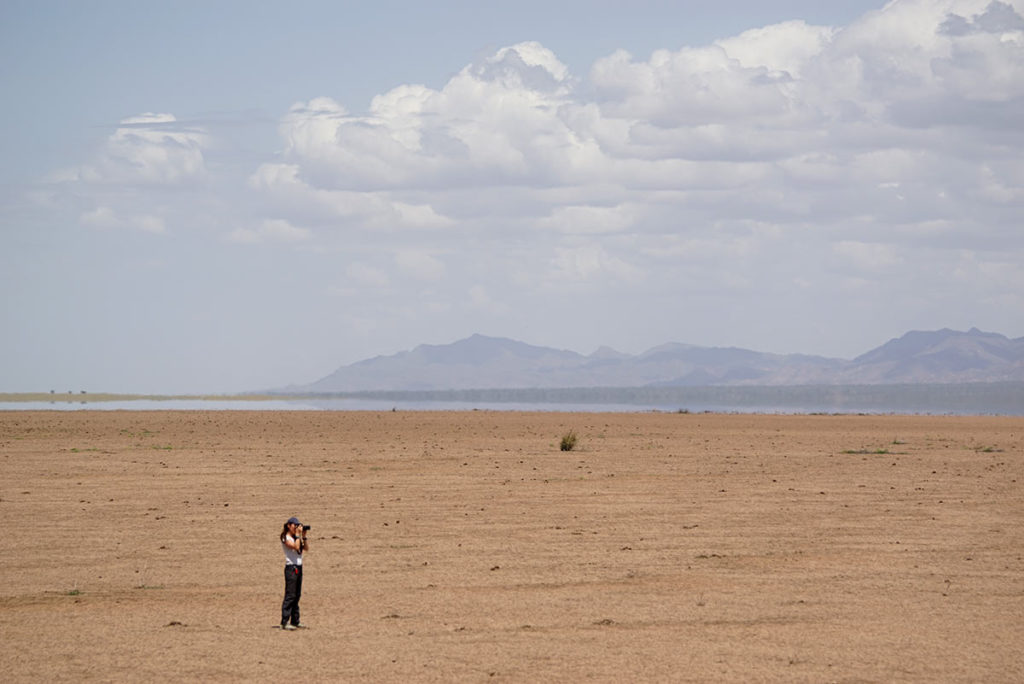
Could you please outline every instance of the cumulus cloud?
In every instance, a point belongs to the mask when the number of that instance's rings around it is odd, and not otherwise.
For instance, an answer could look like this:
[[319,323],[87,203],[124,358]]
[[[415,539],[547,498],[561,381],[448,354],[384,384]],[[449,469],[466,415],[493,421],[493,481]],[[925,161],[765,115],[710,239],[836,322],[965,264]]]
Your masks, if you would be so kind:
[[842,241],[835,246],[834,250],[836,254],[857,266],[859,271],[879,271],[892,267],[901,265],[903,261],[891,246],[851,241]]
[[69,177],[88,183],[115,184],[143,184],[173,185],[202,180],[207,174],[202,150],[208,143],[207,135],[203,129],[180,125],[173,114],[159,113],[145,113],[123,119],[115,131],[108,137],[95,162],[70,171]]
[[566,67],[547,49],[534,42],[504,48],[479,63],[466,66],[439,91],[420,86],[402,86],[373,99],[366,115],[350,115],[342,105],[326,97],[295,105],[280,125],[287,159],[302,166],[304,177],[317,186],[364,190],[512,184],[549,184],[587,158],[588,151],[597,154],[592,144],[578,138],[559,116],[559,106],[568,103],[573,86]]
[[[342,292],[392,293],[404,283],[453,283],[450,299],[481,309],[517,284],[531,291],[581,287],[591,291],[652,293],[666,287],[698,293],[715,288],[757,290],[773,279],[819,291],[829,268],[841,269],[854,289],[867,288],[880,273],[924,271],[936,263],[965,264],[994,289],[1018,286],[1002,265],[1006,249],[1023,258],[1018,228],[1024,205],[1024,0],[894,0],[844,26],[815,26],[800,20],[760,27],[704,45],[670,46],[639,57],[620,50],[597,59],[585,74],[573,74],[551,49],[533,41],[506,46],[464,67],[437,88],[407,83],[375,96],[363,111],[325,95],[294,104],[279,120],[280,154],[253,167],[235,190],[257,216],[228,236],[237,243],[325,243],[341,256]],[[79,216],[93,227],[125,226],[133,215],[142,229],[162,229],[160,211],[120,205],[111,188],[196,186],[214,175],[205,162],[215,145],[206,131],[184,125],[169,114],[147,114],[123,120],[92,161],[67,176],[93,193]],[[360,254],[345,251],[356,241]]]
[[569,234],[604,233],[610,233],[619,232],[628,228],[634,221],[630,207],[572,206],[555,207],[549,216],[536,222],[539,228],[552,230]]
[[248,178],[248,187],[260,193],[261,198],[275,211],[286,213],[320,225],[360,230],[388,231],[408,229],[432,229],[450,227],[453,222],[428,203],[404,200],[384,191],[369,191],[365,192],[317,187],[315,183],[300,176],[303,167],[299,164],[267,163],[262,165]]
[[184,124],[170,113],[146,113],[122,119],[112,133],[106,137],[92,159],[86,163],[58,171],[48,176],[47,205],[75,207],[80,225],[97,229],[127,229],[157,234],[169,232],[168,226],[176,215],[184,216],[187,223],[194,224],[200,220],[190,202],[180,201],[185,195],[204,192],[211,175],[207,169],[205,154],[212,144],[209,134],[201,128]]
[[1012,5],[1005,2],[993,1],[988,4],[982,12],[967,16],[950,11],[940,26],[941,32],[954,36],[962,36],[974,33],[986,33],[1003,34],[1011,32],[1024,30],[1024,20]]
[[264,221],[256,228],[237,228],[227,235],[227,241],[246,244],[271,243],[293,243],[308,240],[311,236],[311,230],[296,226],[286,220],[280,219],[269,219]]
[[[463,69],[439,90],[405,85],[375,98],[366,114],[356,116],[328,97],[296,105],[281,123],[288,161],[311,189],[362,193],[519,186],[593,188],[592,203],[607,185],[638,190],[652,189],[741,191],[745,187],[785,187],[790,193],[814,190],[793,185],[795,171],[831,183],[877,183],[899,174],[890,166],[863,173],[881,155],[913,155],[923,148],[960,158],[966,149],[944,149],[942,128],[962,111],[956,124],[975,131],[980,143],[990,122],[970,117],[987,113],[1005,123],[1021,112],[1024,74],[1019,67],[1024,49],[1018,7],[1001,2],[898,0],[846,27],[822,27],[794,21],[752,30],[707,46],[657,51],[643,61],[621,51],[595,62],[585,88],[549,50],[535,43],[515,44]],[[553,204],[538,191],[532,198],[550,216],[580,210]],[[918,172],[904,164],[899,167],[908,175]],[[722,207],[731,212],[736,204],[727,200]]]
[[573,283],[584,283],[588,281],[603,281],[608,278],[618,281],[635,279],[641,276],[640,270],[632,264],[611,253],[600,244],[589,243],[575,246],[558,247],[551,261],[554,268],[552,274],[555,280]]
[[116,212],[108,206],[99,206],[81,214],[79,218],[82,224],[101,229],[131,229],[151,233],[165,233],[165,223],[162,217],[147,214],[123,215]]
[[420,250],[402,250],[395,255],[394,261],[400,271],[413,279],[424,281],[437,281],[444,277],[446,270],[444,263],[431,254]]
[[781,84],[801,78],[805,65],[821,54],[837,33],[835,27],[810,25],[803,21],[789,21],[778,24],[746,31],[735,37],[716,41],[716,45],[722,48],[727,56],[746,69],[765,69],[761,74],[762,81]]
[[[765,282],[785,282],[802,291],[821,289],[828,267],[846,273],[841,286],[862,293],[882,274],[930,268],[944,250],[970,253],[979,264],[1001,259],[997,248],[1022,250],[1016,237],[1024,204],[1024,146],[1019,123],[1024,117],[1024,0],[895,0],[845,26],[815,26],[799,20],[755,28],[710,44],[661,49],[641,58],[620,50],[595,61],[586,74],[573,75],[551,50],[533,41],[506,46],[460,70],[439,88],[405,84],[373,98],[365,112],[355,112],[331,97],[319,97],[294,105],[281,120],[282,159],[259,167],[249,181],[277,212],[319,227],[372,234],[401,232],[406,249],[395,256],[396,275],[424,282],[480,276],[455,250],[440,261],[437,240],[456,244],[476,235],[474,260],[494,278],[530,291],[651,292],[670,286],[694,292],[739,291],[766,297]],[[973,269],[993,283],[1012,286],[1003,268]],[[478,284],[467,306],[479,308],[490,299]],[[510,243],[519,255],[480,253]]]

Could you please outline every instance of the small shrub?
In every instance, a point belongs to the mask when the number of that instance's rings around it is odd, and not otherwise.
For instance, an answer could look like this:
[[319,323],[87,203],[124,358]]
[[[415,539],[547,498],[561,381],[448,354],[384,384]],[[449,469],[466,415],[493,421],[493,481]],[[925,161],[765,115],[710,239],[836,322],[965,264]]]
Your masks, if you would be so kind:
[[560,444],[560,451],[571,451],[576,447],[577,437],[574,431],[570,431],[562,436]]

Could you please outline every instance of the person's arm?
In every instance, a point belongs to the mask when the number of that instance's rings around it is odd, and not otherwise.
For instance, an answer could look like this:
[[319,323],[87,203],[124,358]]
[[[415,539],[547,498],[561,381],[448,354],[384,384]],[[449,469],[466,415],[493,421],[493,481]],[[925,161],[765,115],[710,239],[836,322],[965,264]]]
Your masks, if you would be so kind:
[[307,550],[309,549],[309,542],[307,538],[305,530],[303,531],[300,543],[301,544],[300,551]]
[[287,547],[301,554],[303,549],[302,540],[298,537],[287,534],[284,542]]

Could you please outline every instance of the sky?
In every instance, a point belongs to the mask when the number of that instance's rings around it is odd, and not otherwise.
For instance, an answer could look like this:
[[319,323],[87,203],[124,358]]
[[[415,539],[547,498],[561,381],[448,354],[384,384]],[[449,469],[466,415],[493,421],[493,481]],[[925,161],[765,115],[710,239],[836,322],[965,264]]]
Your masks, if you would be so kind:
[[1024,0],[817,0],[421,2],[179,2],[4,0],[0,13],[0,392],[231,393],[310,383],[358,360],[482,334],[588,354],[605,345],[632,355],[668,342],[852,358],[910,330],[969,329],[1024,335]]

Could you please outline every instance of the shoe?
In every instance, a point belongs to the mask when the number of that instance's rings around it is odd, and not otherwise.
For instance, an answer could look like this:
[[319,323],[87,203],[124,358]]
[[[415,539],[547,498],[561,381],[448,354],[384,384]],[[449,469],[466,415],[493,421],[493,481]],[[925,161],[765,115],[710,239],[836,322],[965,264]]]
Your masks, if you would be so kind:
[[292,626],[293,629],[307,629],[308,627],[309,626],[305,624],[300,622],[299,624],[295,625]]
[[298,628],[294,625],[288,624],[282,624],[281,628],[284,630],[289,630],[289,631],[297,629]]

